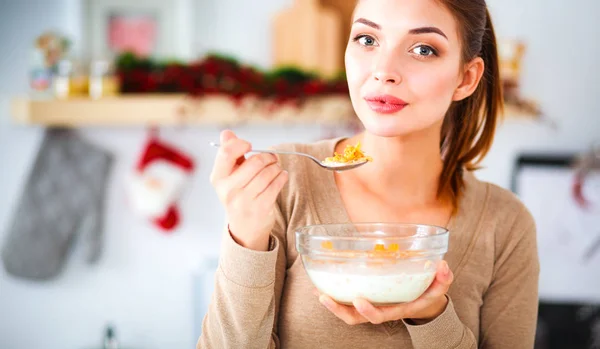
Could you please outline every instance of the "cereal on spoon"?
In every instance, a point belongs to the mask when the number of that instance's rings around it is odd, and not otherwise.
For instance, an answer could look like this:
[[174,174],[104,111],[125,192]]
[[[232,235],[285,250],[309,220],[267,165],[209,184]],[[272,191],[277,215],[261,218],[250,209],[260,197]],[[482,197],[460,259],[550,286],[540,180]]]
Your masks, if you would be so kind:
[[370,156],[368,156],[360,149],[361,145],[359,141],[356,146],[348,145],[346,147],[343,154],[339,154],[335,151],[333,157],[327,157],[322,163],[328,166],[343,166],[355,163],[370,162],[374,161]]

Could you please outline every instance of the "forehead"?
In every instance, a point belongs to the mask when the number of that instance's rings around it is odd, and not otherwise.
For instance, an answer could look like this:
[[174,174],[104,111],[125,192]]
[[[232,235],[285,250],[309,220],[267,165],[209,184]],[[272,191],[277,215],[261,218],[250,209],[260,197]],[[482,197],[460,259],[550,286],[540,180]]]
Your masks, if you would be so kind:
[[353,21],[359,18],[364,18],[378,24],[381,28],[381,32],[404,34],[410,29],[424,27],[436,27],[442,30],[448,37],[452,41],[456,41],[458,37],[457,32],[457,24],[451,12],[438,0],[359,0],[353,14]]

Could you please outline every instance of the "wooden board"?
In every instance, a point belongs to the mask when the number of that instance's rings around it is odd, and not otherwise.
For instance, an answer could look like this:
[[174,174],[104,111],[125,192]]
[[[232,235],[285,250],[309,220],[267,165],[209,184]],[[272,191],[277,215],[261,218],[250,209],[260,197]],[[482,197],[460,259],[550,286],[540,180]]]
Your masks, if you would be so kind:
[[291,8],[275,15],[273,22],[273,66],[292,66],[319,73],[325,76],[333,76],[343,70],[343,65],[340,57],[343,57],[343,50],[339,44],[342,39],[342,30],[341,15],[335,9],[321,6],[318,0],[295,0]]
[[240,124],[307,124],[342,125],[354,119],[355,115],[349,98],[345,96],[315,97],[308,99],[299,107],[288,104],[273,108],[273,101],[254,98],[246,98],[238,105],[230,97],[218,95],[194,99],[181,95],[150,95],[146,94],[109,97],[96,100],[84,97],[77,97],[66,99],[45,99],[17,98],[12,101],[11,112],[14,121],[19,124],[71,127],[86,126],[107,126],[202,125],[228,126]]
[[340,14],[341,34],[338,45],[342,53],[339,58],[339,64],[344,67],[344,53],[349,39],[352,22],[352,16],[357,0],[321,0],[320,3],[325,7],[334,9]]

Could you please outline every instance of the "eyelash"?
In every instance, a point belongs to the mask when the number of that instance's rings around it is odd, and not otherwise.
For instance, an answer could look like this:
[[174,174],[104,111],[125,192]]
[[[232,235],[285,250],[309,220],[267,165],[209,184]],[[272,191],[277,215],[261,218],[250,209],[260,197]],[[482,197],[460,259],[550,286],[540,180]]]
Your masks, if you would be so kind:
[[360,34],[362,35],[356,35],[358,36],[354,37],[353,41],[360,44],[361,46],[370,47],[371,47],[375,45],[364,45],[359,43],[359,40],[365,38],[369,38],[375,42],[376,42],[375,38],[372,37],[372,36],[364,34]]
[[435,57],[439,56],[439,55],[438,51],[434,48],[428,45],[421,44],[421,45],[414,46],[410,51],[412,53],[415,49],[420,48],[426,48],[430,50],[431,51],[431,55],[427,55],[425,56],[418,54],[413,54],[416,56],[420,59],[428,59],[432,57],[430,56],[435,56]]
[[[425,56],[417,54],[413,54],[419,59],[427,59],[432,57],[430,56],[439,56],[439,52],[434,48],[428,45],[420,44],[422,45],[414,46],[410,51],[410,52],[414,51],[414,49],[421,47],[425,47],[431,51],[431,55],[430,55]],[[364,38],[368,38],[372,40],[376,43],[376,40],[372,36],[364,34],[360,34],[353,38],[353,42],[355,42],[364,47],[372,47],[376,45],[372,44],[374,45],[365,45],[360,43],[359,40],[363,39]]]

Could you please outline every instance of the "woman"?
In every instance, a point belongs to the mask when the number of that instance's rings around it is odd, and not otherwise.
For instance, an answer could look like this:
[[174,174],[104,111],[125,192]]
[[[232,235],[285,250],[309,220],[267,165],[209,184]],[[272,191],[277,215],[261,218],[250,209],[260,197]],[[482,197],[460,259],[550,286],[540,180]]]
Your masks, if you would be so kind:
[[[532,348],[537,315],[537,283],[539,271],[534,222],[529,212],[510,192],[476,179],[471,171],[490,148],[502,99],[499,78],[495,35],[484,0],[360,0],[356,7],[345,59],[351,101],[366,131],[349,139],[342,138],[307,144],[283,145],[279,149],[303,151],[322,159],[359,142],[375,161],[349,172],[333,173],[300,158],[259,154],[243,160],[252,145],[226,130],[221,136],[222,146],[215,161],[211,180],[226,210],[228,220],[213,298],[197,346],[204,348]],[[294,246],[294,229],[304,225],[368,221],[424,223],[449,227],[450,249],[438,269],[434,282],[424,295],[409,304],[378,308],[358,298],[352,307],[338,304],[325,295],[315,294]]]

